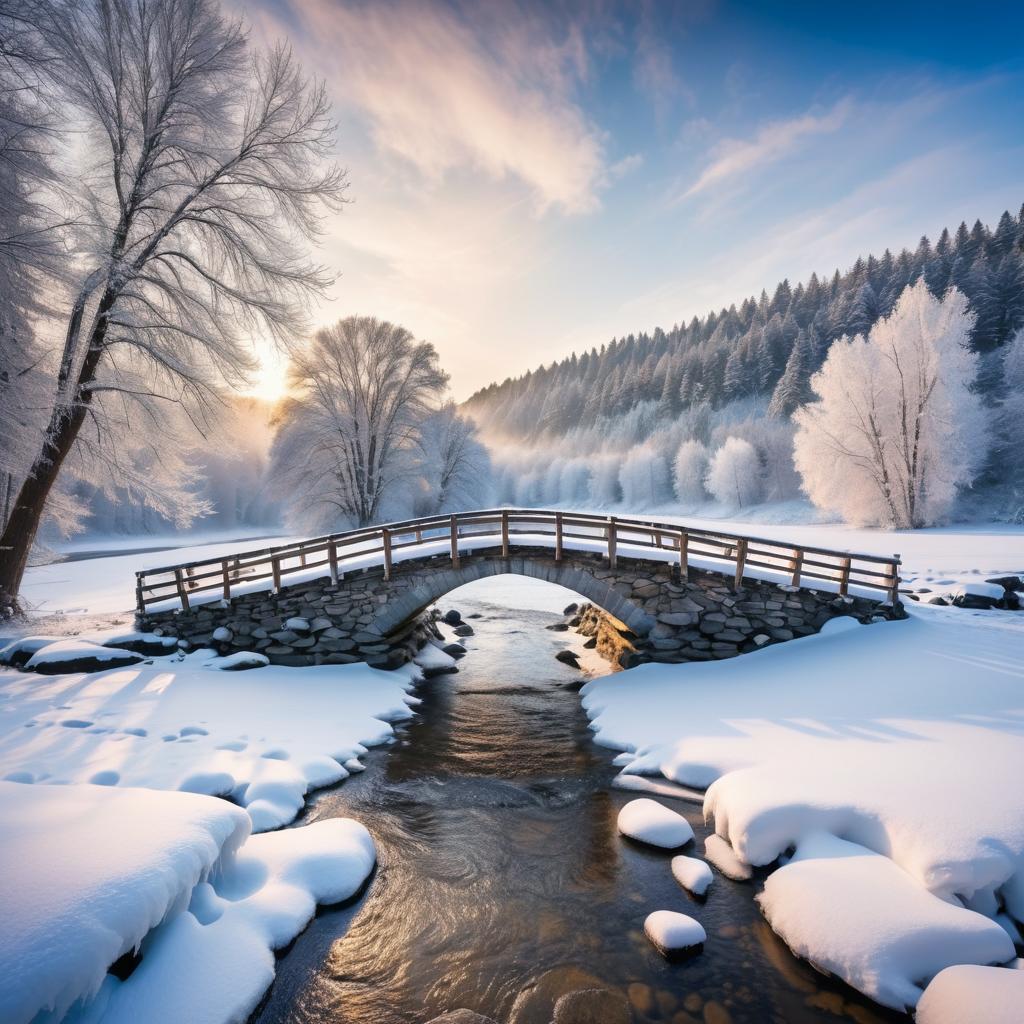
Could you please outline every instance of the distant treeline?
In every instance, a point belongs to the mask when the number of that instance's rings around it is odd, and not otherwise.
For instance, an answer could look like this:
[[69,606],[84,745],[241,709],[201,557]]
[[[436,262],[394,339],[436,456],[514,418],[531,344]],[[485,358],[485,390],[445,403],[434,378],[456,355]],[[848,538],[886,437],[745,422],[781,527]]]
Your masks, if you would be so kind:
[[944,228],[935,243],[923,236],[916,249],[859,258],[845,274],[837,270],[829,280],[813,274],[806,283],[781,282],[773,291],[669,329],[625,337],[476,392],[464,405],[491,439],[509,442],[546,442],[572,431],[623,416],[642,403],[656,403],[658,421],[665,423],[698,404],[717,408],[762,395],[773,415],[785,419],[807,396],[807,379],[821,366],[833,340],[866,333],[880,317],[888,316],[905,287],[922,277],[937,297],[954,285],[966,295],[977,318],[971,344],[983,356],[979,385],[984,390],[997,388],[1000,360],[993,356],[1024,322],[1024,205],[1018,217],[1004,212],[994,231],[977,220],[971,229],[963,222],[953,233]]

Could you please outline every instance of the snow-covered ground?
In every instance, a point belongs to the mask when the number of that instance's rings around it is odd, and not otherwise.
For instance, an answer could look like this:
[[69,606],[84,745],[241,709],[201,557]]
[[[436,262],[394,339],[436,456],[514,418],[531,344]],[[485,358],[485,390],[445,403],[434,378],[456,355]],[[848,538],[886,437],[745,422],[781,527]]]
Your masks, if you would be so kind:
[[[649,665],[588,683],[582,693],[598,742],[633,753],[624,772],[647,774],[706,789],[705,810],[740,861],[755,865],[787,864],[768,877],[762,902],[770,922],[796,951],[888,1006],[912,1006],[929,978],[952,963],[1000,963],[1014,958],[1015,925],[1024,919],[1024,790],[1018,785],[1024,763],[1024,613],[913,606],[908,620],[862,626],[851,619],[833,620],[822,633],[726,662],[677,666]],[[1019,543],[1004,538],[1001,558],[986,537],[947,535],[952,543],[987,551],[992,571],[1024,562]],[[953,566],[955,556],[941,550],[929,554],[915,536],[917,562]]]
[[0,777],[24,783],[89,783],[145,787],[227,796],[248,810],[257,831],[280,826],[295,818],[308,791],[343,779],[369,745],[384,742],[393,735],[390,722],[410,717],[412,671],[382,672],[363,665],[298,668],[268,666],[242,671],[221,671],[212,652],[198,651],[186,656],[177,654],[106,672],[47,675],[0,670]]
[[[373,841],[363,826],[349,819],[326,820],[297,829],[251,837],[249,816],[227,802],[196,795],[91,786],[30,786],[0,781],[0,906],[4,910],[0,937],[0,1019],[9,1024],[51,1020],[112,1024],[245,1021],[274,977],[274,951],[288,944],[312,917],[317,904],[337,902],[353,895],[369,876],[376,859]],[[122,981],[107,968],[135,950],[142,960]]]
[[[274,976],[272,950],[290,941],[320,900],[339,899],[362,883],[373,862],[354,822],[335,834],[317,826],[245,838],[294,818],[308,790],[345,777],[367,745],[388,740],[392,722],[411,714],[411,672],[382,673],[360,666],[224,671],[207,651],[92,673],[32,674],[0,669],[0,779],[0,812],[0,914],[11,923],[0,938],[0,968],[20,980],[0,996],[0,1020],[27,1020],[46,1007],[65,1008],[98,988],[99,996],[71,1012],[81,1021],[243,1019]],[[912,606],[910,620],[862,627],[848,619],[831,623],[822,634],[721,663],[643,667],[590,682],[583,694],[599,742],[625,751],[626,779],[708,788],[705,804],[721,837],[707,859],[741,877],[754,865],[786,864],[768,877],[763,896],[765,915],[795,950],[885,1003],[910,1006],[930,977],[948,965],[1001,962],[1013,958],[1014,921],[1024,920],[1024,796],[1018,784],[1024,760],[1024,613]],[[934,591],[1024,570],[1024,530],[994,525],[893,534],[808,523],[776,525],[676,517],[697,526],[833,548],[903,556],[905,581]],[[45,630],[109,641],[130,627],[133,574],[139,568],[224,554],[254,545],[229,541],[166,552],[137,551],[30,569],[28,597],[52,613]],[[1024,971],[960,973],[941,983],[965,1006],[977,1004],[979,987],[998,987],[1002,1006],[1024,1004]],[[506,586],[501,577],[476,583],[495,603],[559,611],[573,596],[532,580]],[[111,962],[143,938],[142,962],[125,982],[105,973]],[[930,1021],[1010,1022],[1013,1016],[936,1016],[939,999],[921,1001]],[[443,660],[428,652],[422,667],[441,668]],[[93,636],[99,622],[121,626]]]
[[[167,564],[202,560],[249,549],[287,543],[288,537],[267,537],[258,541],[244,534],[217,535],[208,533],[176,538],[170,536],[97,539],[69,542],[57,550],[75,560],[54,562],[30,567],[26,573],[21,592],[22,599],[36,615],[98,615],[123,612],[134,607],[134,578],[137,571]],[[85,552],[108,549],[118,553],[99,557],[79,557]]]

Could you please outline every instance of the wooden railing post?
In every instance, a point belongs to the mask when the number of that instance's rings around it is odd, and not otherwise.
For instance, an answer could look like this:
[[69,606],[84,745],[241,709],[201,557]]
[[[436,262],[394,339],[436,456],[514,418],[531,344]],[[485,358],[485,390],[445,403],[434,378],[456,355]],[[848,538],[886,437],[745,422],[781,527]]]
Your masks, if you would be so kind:
[[791,565],[792,572],[791,577],[791,585],[794,587],[800,587],[803,557],[803,549],[794,549]]
[[180,568],[174,570],[174,575],[178,594],[183,610],[188,611],[190,607],[188,595],[184,584],[182,571]]
[[506,559],[509,557],[509,515],[507,510],[503,510],[501,516],[501,535],[502,557]]
[[456,514],[452,514],[450,518],[450,532],[451,554],[451,560],[454,567],[458,568],[460,564],[458,545],[458,522]]
[[329,569],[332,583],[337,584],[339,577],[338,567],[337,546],[333,538],[328,540],[328,549]]
[[680,530],[679,541],[679,562],[680,574],[683,581],[688,581],[689,576],[688,569],[688,534],[686,530]]
[[746,560],[748,541],[744,538],[738,539],[736,550],[736,569],[734,583],[734,588],[738,589],[742,586],[742,582]]
[[613,569],[617,567],[617,544],[616,517],[609,517],[607,529],[607,544],[609,567]]
[[555,512],[555,562],[562,561],[563,549],[563,525],[561,512]]
[[382,528],[382,535],[384,580],[390,580],[392,564],[391,555],[391,536],[388,528]]
[[848,592],[849,580],[851,564],[851,559],[848,555],[840,561],[840,569],[839,592],[840,596],[846,596]]
[[275,593],[280,591],[281,587],[281,568],[279,555],[275,553],[271,557],[271,561],[273,588]]
[[141,615],[145,610],[145,601],[143,593],[142,574],[136,572],[136,594],[137,610]]
[[307,559],[306,550],[304,546],[300,548],[300,566],[305,567],[307,563]]
[[231,595],[229,563],[229,559],[223,559],[221,565],[222,565],[223,587],[223,596],[224,600],[230,600]]
[[899,587],[900,579],[898,567],[900,562],[900,555],[896,553],[890,565],[890,577],[889,602],[895,607],[899,602]]
[[422,543],[422,530],[419,526],[415,530],[415,540],[417,544]]

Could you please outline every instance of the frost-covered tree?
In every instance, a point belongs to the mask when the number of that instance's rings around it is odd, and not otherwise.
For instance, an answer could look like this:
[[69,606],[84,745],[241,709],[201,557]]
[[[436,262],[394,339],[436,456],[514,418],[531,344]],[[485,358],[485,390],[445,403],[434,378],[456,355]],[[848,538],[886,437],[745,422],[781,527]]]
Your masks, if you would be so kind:
[[1015,521],[1024,522],[1024,329],[1020,329],[1005,347],[1002,357],[1003,392],[995,413],[993,455],[998,476],[1007,491],[1008,514]]
[[45,199],[53,197],[56,175],[51,154],[53,139],[41,85],[42,44],[35,26],[35,11],[29,0],[0,0],[0,532],[5,527],[18,487],[39,446],[49,394],[47,354],[38,337],[40,322],[48,311],[47,299],[52,296],[58,284],[58,220]]
[[419,424],[418,445],[420,459],[419,474],[423,477],[427,501],[420,503],[426,514],[466,510],[486,506],[493,491],[493,476],[490,456],[485,446],[479,441],[474,421],[460,415],[453,402],[447,402],[438,409],[427,414]]
[[627,508],[640,511],[664,504],[671,496],[671,485],[668,465],[665,458],[652,444],[636,445],[629,451],[620,468],[619,478],[623,501]]
[[875,324],[867,338],[860,336],[834,344],[821,370],[810,381],[817,400],[796,413],[795,461],[810,499],[820,508],[838,513],[849,522],[911,529],[935,523],[948,513],[958,488],[971,484],[986,450],[985,417],[980,398],[972,389],[979,359],[969,346],[973,318],[963,294],[954,288],[939,301],[921,280],[904,291],[891,315]]
[[317,332],[310,346],[293,356],[290,377],[292,396],[284,402],[272,451],[271,475],[294,524],[310,529],[368,525],[378,521],[390,500],[399,501],[403,491],[416,479],[423,421],[431,414],[447,382],[432,344],[417,341],[406,328],[370,317],[349,317]]
[[704,444],[692,438],[683,442],[679,447],[673,462],[673,485],[676,498],[683,504],[689,506],[697,505],[708,497],[704,484],[708,463],[708,453]]
[[616,504],[622,500],[622,494],[619,481],[621,464],[621,458],[614,454],[607,453],[593,457],[591,465],[590,488],[589,500],[591,504],[599,508],[603,508]]
[[705,481],[706,488],[715,499],[724,504],[739,507],[750,505],[759,499],[761,491],[761,466],[754,446],[742,438],[729,437],[721,447],[717,449],[710,460]]
[[200,425],[223,384],[241,384],[252,364],[247,337],[256,332],[287,345],[304,333],[304,311],[331,279],[304,255],[321,209],[340,201],[345,178],[329,161],[334,133],[323,88],[308,83],[287,49],[253,54],[240,24],[225,17],[214,0],[36,0],[44,68],[82,147],[80,179],[73,182],[77,230],[68,238],[75,251],[72,295],[61,315],[61,340],[40,442],[26,469],[0,542],[0,605],[14,599],[49,496],[74,449],[87,436],[97,457],[118,474],[116,455],[126,429],[137,438],[145,431],[162,442],[167,409],[183,409]]

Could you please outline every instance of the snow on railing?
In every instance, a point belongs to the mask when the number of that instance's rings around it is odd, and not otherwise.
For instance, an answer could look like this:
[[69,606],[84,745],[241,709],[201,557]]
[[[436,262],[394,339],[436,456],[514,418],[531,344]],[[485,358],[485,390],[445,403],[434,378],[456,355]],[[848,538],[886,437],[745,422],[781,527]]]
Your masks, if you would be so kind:
[[687,579],[690,567],[729,575],[738,588],[745,576],[764,578],[796,587],[822,587],[846,595],[850,587],[882,593],[886,602],[897,604],[900,559],[813,547],[674,524],[573,512],[526,509],[495,509],[426,517],[314,538],[282,546],[246,551],[225,557],[136,572],[137,608],[140,614],[171,601],[188,611],[191,600],[231,599],[233,593],[264,589],[276,590],[328,574],[335,583],[348,571],[382,566],[385,580],[390,578],[395,561],[443,557],[458,568],[461,552],[492,550],[505,559],[515,547],[551,546],[558,562],[566,549],[601,553],[612,569],[620,558],[652,558],[677,564],[682,579]]

